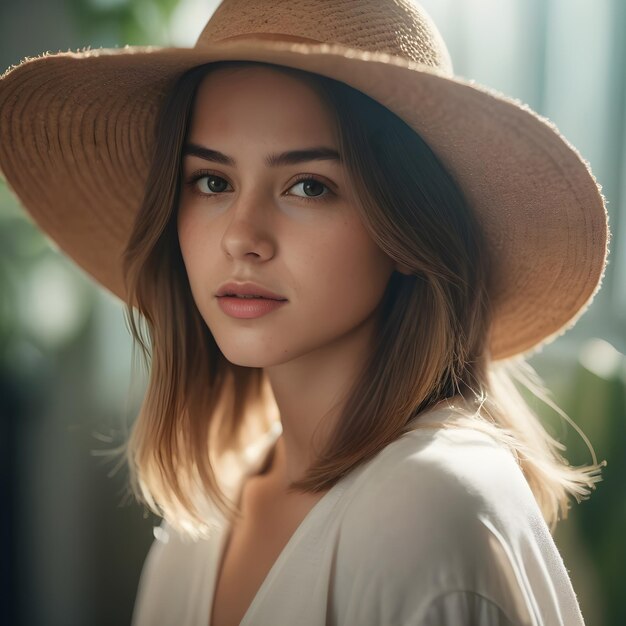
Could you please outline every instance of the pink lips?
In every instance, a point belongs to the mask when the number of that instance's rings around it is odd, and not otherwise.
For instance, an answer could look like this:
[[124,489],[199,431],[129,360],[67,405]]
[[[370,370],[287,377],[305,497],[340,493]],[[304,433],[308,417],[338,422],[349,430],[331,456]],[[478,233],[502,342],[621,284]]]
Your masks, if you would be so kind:
[[217,298],[220,308],[227,314],[236,318],[250,319],[260,317],[275,310],[286,303],[288,300],[277,300],[262,298],[240,298],[232,296],[220,296]]

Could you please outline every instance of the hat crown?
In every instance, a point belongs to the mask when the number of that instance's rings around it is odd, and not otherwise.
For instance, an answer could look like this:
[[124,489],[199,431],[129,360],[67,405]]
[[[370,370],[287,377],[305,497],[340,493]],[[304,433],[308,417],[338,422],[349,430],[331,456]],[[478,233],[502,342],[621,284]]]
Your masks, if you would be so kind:
[[452,63],[445,43],[434,22],[420,5],[412,0],[319,0],[223,0],[210,19],[196,42],[196,49],[228,39],[255,38],[316,43],[338,44],[363,51],[385,53],[413,62],[437,68],[447,75],[453,75]]

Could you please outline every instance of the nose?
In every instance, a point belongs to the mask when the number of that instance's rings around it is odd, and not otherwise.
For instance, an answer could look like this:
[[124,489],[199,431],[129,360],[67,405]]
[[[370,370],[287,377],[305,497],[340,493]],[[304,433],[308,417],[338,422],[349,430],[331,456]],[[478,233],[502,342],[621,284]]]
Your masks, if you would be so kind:
[[245,197],[241,196],[232,203],[227,212],[227,223],[222,236],[221,247],[227,257],[234,259],[242,259],[263,261],[272,258],[275,252],[275,240],[273,234],[276,230],[272,228],[271,217],[272,208],[270,200],[261,198],[259,194],[249,194]]

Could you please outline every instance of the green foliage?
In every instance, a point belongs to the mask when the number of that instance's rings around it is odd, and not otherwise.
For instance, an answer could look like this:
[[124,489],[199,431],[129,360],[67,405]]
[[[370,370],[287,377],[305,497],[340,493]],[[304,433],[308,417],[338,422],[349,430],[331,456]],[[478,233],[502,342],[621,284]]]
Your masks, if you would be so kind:
[[178,0],[65,0],[76,28],[84,38],[91,42],[92,47],[102,46],[129,45],[167,45],[166,28],[173,11],[178,4]]
[[[626,623],[626,608],[623,602],[623,570],[626,557],[626,545],[622,539],[626,525],[626,456],[623,449],[626,443],[626,357],[604,340],[593,338],[583,343],[572,358],[551,361],[552,357],[545,355],[537,369],[551,391],[551,397],[573,422],[583,435],[544,405],[535,406],[551,434],[566,447],[561,453],[573,467],[606,461],[601,473],[602,479],[585,501],[573,502],[567,519],[560,522],[555,537],[571,576],[575,590],[579,592],[582,611],[588,622],[611,626]],[[591,449],[595,452],[595,460],[591,454]]]
[[[31,272],[35,270],[38,264],[49,262],[52,257],[59,258],[54,244],[39,230],[19,203],[17,198],[10,192],[4,180],[0,179],[0,355],[7,355],[8,343],[25,335],[24,318],[20,309],[20,293]],[[178,4],[178,0],[65,0],[78,38],[89,42],[92,47],[126,45],[165,45],[167,27],[173,11]]]

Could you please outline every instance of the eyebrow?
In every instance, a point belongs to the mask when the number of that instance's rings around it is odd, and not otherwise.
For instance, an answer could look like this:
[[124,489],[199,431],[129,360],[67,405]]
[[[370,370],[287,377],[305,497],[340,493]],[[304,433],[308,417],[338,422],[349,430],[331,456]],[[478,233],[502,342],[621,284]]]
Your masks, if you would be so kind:
[[[264,160],[265,164],[269,167],[277,167],[297,164],[317,160],[333,160],[341,162],[342,160],[339,154],[336,150],[327,147],[321,146],[311,148],[289,151],[267,155]],[[213,161],[222,164],[232,166],[236,165],[235,159],[215,150],[192,143],[186,143],[183,148],[183,156],[189,155],[193,155],[209,161]]]

